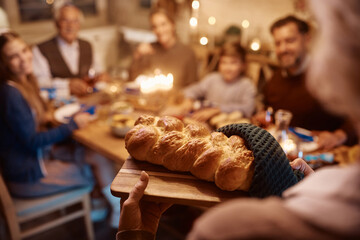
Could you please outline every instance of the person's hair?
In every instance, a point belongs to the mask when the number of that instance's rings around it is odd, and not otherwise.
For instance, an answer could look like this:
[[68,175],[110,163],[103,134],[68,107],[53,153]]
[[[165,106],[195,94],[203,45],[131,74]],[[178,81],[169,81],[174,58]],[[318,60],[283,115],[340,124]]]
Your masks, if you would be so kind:
[[308,23],[292,15],[290,15],[283,18],[279,19],[272,24],[270,28],[270,32],[273,33],[275,29],[282,27],[290,23],[295,23],[298,29],[298,30],[301,34],[305,34],[309,33],[310,29],[310,27]]
[[6,44],[12,40],[15,39],[19,38],[19,35],[15,33],[8,31],[7,31],[0,34],[0,64],[0,84],[7,83],[5,82],[9,79],[13,79],[14,78],[13,74],[7,66],[5,62],[5,57],[3,53],[3,49]]
[[167,17],[167,18],[171,23],[175,25],[175,17],[166,10],[167,9],[161,8],[155,8],[151,10],[149,17],[150,19],[156,14],[162,14]]
[[18,89],[29,104],[32,109],[36,112],[38,124],[43,117],[46,110],[46,105],[39,95],[40,90],[35,77],[32,73],[27,76],[27,81],[24,83],[18,80],[16,76],[9,68],[5,57],[3,51],[6,44],[15,40],[21,40],[26,44],[18,34],[14,32],[9,31],[4,33],[0,34],[0,85],[8,83],[8,84],[13,86]]
[[236,57],[239,58],[244,64],[246,60],[246,50],[238,43],[234,42],[231,42],[224,44],[220,51],[219,57],[226,56]]
[[[309,70],[309,79],[308,84],[310,88],[317,95],[324,105],[336,112],[350,117],[360,123],[360,73],[359,69],[360,57],[360,20],[359,16],[360,12],[360,0],[354,0],[341,1],[335,0],[317,1],[312,1],[313,10],[314,14],[320,25],[319,34],[319,38],[314,48],[314,53],[312,59],[312,63]],[[318,91],[320,79],[322,82],[322,88]]]
[[61,16],[62,12],[64,9],[69,8],[73,8],[77,10],[79,14],[80,23],[84,21],[84,15],[83,13],[78,7],[71,3],[66,3],[58,7],[53,9],[53,18],[56,23],[58,22]]

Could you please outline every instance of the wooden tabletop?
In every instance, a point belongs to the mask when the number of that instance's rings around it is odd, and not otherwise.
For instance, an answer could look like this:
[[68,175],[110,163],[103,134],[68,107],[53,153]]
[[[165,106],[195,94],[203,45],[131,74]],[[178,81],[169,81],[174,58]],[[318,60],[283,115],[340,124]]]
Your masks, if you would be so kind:
[[113,161],[122,165],[129,155],[125,147],[125,142],[123,138],[118,137],[114,136],[111,132],[110,126],[106,122],[100,121],[96,121],[84,128],[74,131],[73,136],[74,139],[85,146],[95,151]]

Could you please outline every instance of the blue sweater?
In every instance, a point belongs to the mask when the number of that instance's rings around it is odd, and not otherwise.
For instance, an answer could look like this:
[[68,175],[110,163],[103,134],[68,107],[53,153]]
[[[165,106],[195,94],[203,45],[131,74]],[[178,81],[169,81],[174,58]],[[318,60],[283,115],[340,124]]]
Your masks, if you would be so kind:
[[76,129],[77,125],[73,120],[68,124],[64,124],[50,130],[41,132],[36,132],[36,124],[30,107],[28,103],[21,94],[19,90],[7,84],[0,84],[0,166],[5,180],[9,181],[29,183],[34,182],[43,177],[37,155],[38,150],[46,146],[62,141],[71,135],[72,131]]

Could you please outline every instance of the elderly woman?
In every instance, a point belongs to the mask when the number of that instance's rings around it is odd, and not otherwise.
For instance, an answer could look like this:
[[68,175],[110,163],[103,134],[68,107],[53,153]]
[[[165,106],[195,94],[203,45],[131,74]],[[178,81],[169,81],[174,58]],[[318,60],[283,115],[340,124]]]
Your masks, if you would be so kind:
[[149,44],[150,43],[143,43],[139,45],[134,54],[134,58],[130,68],[130,79],[134,79],[141,74],[154,74],[155,69],[159,69],[164,74],[172,73],[174,77],[174,86],[179,89],[184,87],[196,81],[197,81],[197,64],[195,55],[191,48],[179,42],[176,36],[175,26],[175,22],[172,16],[168,12],[163,9],[156,9],[150,13],[150,21],[152,29],[157,38],[157,42]]
[[[360,239],[360,155],[356,162],[346,167],[331,166],[321,169],[314,173],[302,159],[298,159],[291,163],[293,168],[303,170],[307,176],[303,181],[285,191],[282,198],[256,199],[236,199],[217,206],[209,210],[197,220],[190,234],[187,239]],[[360,42],[358,41],[360,32],[360,2],[356,0],[341,1],[337,0],[317,0],[312,2],[313,11],[320,26],[318,43],[314,49],[314,54],[309,75],[308,86],[325,106],[333,111],[350,117],[357,128],[357,133],[360,137],[360,74],[358,67],[360,60]],[[140,179],[123,206],[117,239],[124,239],[132,234],[142,236],[136,239],[153,239],[161,213],[166,209],[167,205],[144,202],[139,203],[149,179],[147,174],[143,172]]]

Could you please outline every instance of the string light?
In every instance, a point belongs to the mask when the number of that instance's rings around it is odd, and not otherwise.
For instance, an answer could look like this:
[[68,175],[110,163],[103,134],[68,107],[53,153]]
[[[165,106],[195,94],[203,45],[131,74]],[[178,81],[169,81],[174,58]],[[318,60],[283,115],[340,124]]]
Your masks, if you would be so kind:
[[191,17],[189,21],[190,26],[195,27],[198,25],[198,21],[197,18],[193,17]]
[[243,20],[241,24],[244,29],[245,27],[245,29],[249,27],[250,26],[250,22],[246,19],[244,20]]
[[216,23],[216,18],[212,16],[208,18],[208,23],[211,25],[215,25]]
[[200,5],[200,2],[196,0],[194,0],[192,3],[192,8],[195,9],[199,9]]
[[252,49],[250,50],[256,51],[260,50],[261,46],[260,40],[258,39],[254,39],[251,43],[250,48]]
[[206,37],[201,37],[200,40],[200,44],[204,46],[208,44],[208,38]]

